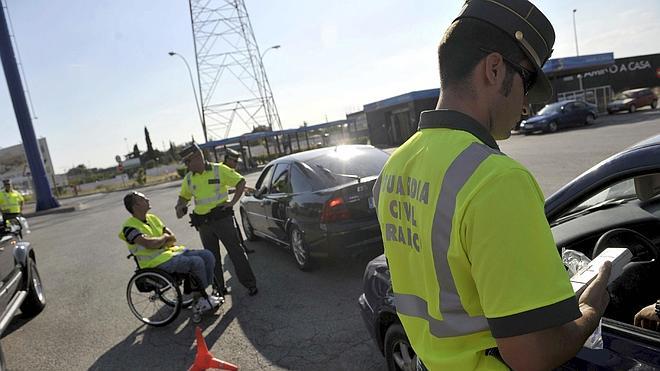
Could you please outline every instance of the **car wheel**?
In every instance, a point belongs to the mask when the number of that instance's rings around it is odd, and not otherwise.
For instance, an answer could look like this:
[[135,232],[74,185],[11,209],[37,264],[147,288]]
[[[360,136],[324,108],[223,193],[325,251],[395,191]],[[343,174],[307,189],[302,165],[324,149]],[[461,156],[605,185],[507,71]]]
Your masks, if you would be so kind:
[[629,111],[630,113],[634,113],[636,111],[636,107],[633,103],[631,106],[630,104]]
[[413,350],[401,324],[395,323],[389,327],[385,335],[384,348],[387,365],[389,371],[412,371],[416,370],[416,359],[414,350]]
[[609,115],[615,114],[614,113],[614,112],[610,110],[607,111]]
[[299,269],[305,271],[310,269],[312,265],[312,261],[307,244],[305,243],[303,234],[298,227],[294,225],[290,229],[289,235],[290,239],[291,250],[297,265]]
[[44,296],[42,284],[35,261],[31,258],[28,258],[27,270],[28,274],[28,285],[27,289],[28,293],[26,298],[20,308],[24,314],[30,317],[36,316],[38,314],[43,310],[46,304],[45,296]]
[[556,132],[558,129],[558,127],[557,122],[553,121],[548,124],[548,131],[552,133]]
[[651,106],[652,109],[655,109],[657,106],[658,101],[657,100],[653,100],[655,101],[652,101]]
[[594,123],[596,119],[594,114],[591,113],[586,116],[585,125],[590,125]]
[[240,212],[241,216],[241,221],[245,236],[248,241],[254,241],[258,239],[256,235],[254,234],[254,230],[251,225],[248,218],[247,219],[247,214],[242,208]]

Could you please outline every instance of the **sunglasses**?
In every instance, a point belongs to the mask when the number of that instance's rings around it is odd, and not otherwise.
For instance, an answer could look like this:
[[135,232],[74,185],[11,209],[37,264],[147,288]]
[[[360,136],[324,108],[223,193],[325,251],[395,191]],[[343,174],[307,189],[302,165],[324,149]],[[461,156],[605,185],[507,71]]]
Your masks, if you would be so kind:
[[527,69],[519,64],[514,62],[497,51],[480,48],[481,51],[487,53],[497,53],[501,55],[504,61],[510,65],[514,70],[514,71],[520,75],[522,80],[523,84],[524,95],[527,96],[529,92],[535,83],[536,82],[537,74],[535,71],[531,71]]

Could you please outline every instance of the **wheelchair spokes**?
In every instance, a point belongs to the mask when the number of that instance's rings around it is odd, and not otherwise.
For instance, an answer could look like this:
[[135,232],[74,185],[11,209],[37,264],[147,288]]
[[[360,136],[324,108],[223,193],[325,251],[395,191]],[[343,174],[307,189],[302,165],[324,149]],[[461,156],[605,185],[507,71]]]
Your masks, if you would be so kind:
[[130,310],[138,319],[146,324],[156,326],[163,326],[172,322],[178,315],[181,310],[182,304],[182,296],[178,286],[169,274],[155,269],[145,269],[137,272],[130,280],[127,289],[127,298]]

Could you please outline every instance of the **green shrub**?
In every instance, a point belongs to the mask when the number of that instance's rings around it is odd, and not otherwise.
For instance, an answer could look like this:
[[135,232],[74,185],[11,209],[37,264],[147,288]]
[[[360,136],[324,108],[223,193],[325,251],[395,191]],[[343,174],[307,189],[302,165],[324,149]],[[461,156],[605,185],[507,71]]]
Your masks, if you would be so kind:
[[138,168],[140,169],[136,172],[135,177],[136,182],[140,185],[144,185],[146,182],[146,174],[144,168]]

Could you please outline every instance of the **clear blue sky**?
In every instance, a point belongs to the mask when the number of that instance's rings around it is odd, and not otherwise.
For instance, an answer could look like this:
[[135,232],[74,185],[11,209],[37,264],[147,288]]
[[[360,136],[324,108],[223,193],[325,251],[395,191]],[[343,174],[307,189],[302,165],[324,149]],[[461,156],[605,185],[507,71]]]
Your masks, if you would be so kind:
[[[145,149],[143,130],[145,125],[149,128],[154,146],[161,148],[171,140],[178,144],[188,141],[192,134],[198,142],[203,139],[187,73],[181,61],[166,54],[173,49],[194,62],[187,0],[5,0],[10,11],[36,113],[35,128],[37,135],[47,137],[56,172],[60,173],[77,164],[97,167],[114,166],[114,155],[126,153],[126,143]],[[376,0],[348,1],[245,0],[261,51],[278,43],[283,48],[270,51],[264,61],[284,128],[299,127],[304,120],[311,124],[344,118],[346,113],[361,108],[364,104],[411,91],[438,87],[435,49],[441,36],[462,5],[463,1],[419,0],[412,1]],[[574,56],[575,52],[571,10],[576,6],[580,54],[614,52],[616,58],[660,52],[660,1],[543,0],[533,2],[551,19],[557,34],[554,57]],[[0,74],[0,148],[21,142],[4,77]],[[246,132],[246,127],[232,128],[231,136]]]

